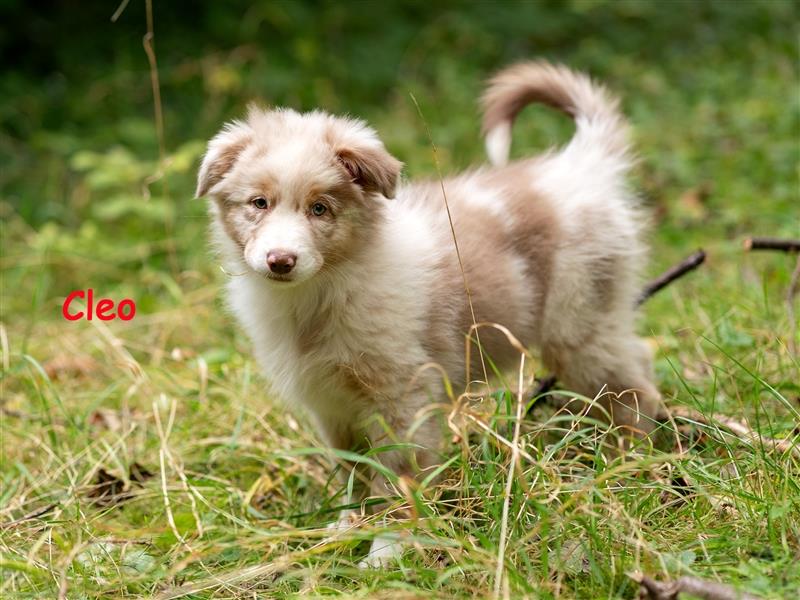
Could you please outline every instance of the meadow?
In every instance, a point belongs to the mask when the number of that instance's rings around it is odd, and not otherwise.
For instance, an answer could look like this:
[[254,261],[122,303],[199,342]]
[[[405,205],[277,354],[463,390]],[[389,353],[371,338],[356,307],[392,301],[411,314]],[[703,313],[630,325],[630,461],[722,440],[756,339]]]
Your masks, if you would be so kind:
[[[769,599],[800,597],[800,338],[785,299],[798,255],[743,250],[748,235],[800,238],[800,116],[796,2],[592,0],[524,2],[207,2],[188,8],[158,0],[74,5],[12,1],[2,2],[0,97],[0,341],[2,377],[0,400],[0,595],[4,598],[238,598],[312,596],[376,597],[634,598],[641,573],[661,581],[693,576]],[[510,61],[541,56],[591,73],[621,96],[640,157],[632,182],[652,214],[648,276],[656,275],[700,246],[708,253],[705,265],[659,292],[642,307],[639,329],[655,350],[658,385],[673,413],[654,441],[622,454],[604,451],[619,434],[600,423],[568,419],[548,397],[533,398],[529,416],[518,420],[517,375],[509,376],[508,389],[477,403],[452,403],[460,415],[441,483],[416,487],[397,482],[402,493],[391,506],[410,505],[412,517],[389,527],[410,546],[395,569],[357,569],[380,524],[379,516],[335,537],[326,528],[344,499],[332,476],[338,461],[323,450],[303,414],[290,415],[266,392],[245,337],[226,312],[221,292],[226,276],[207,247],[205,202],[193,198],[196,170],[207,139],[251,101],[356,115],[369,120],[412,177],[437,177],[428,128],[443,172],[450,173],[484,161],[476,100],[488,75]],[[543,108],[525,111],[514,130],[514,156],[524,156],[569,139],[571,123]],[[135,300],[136,314],[132,320],[64,320],[61,306],[71,291],[90,289],[99,297]],[[524,380],[545,375],[535,356],[525,362]]]

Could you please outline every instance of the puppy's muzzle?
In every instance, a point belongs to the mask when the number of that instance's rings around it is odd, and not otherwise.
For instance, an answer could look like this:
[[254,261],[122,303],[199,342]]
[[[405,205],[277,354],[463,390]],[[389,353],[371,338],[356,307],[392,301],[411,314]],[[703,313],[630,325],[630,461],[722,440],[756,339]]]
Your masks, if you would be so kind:
[[297,260],[297,255],[284,250],[271,250],[267,256],[267,263],[271,272],[280,275],[285,275],[291,272],[295,265]]

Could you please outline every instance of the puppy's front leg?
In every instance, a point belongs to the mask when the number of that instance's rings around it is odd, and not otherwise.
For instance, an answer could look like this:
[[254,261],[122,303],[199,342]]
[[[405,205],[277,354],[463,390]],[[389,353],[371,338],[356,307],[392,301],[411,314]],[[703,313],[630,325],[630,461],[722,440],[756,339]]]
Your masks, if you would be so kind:
[[[322,415],[316,414],[317,428],[323,440],[329,448],[336,450],[354,451],[358,448],[351,424],[334,418],[326,418]],[[346,461],[336,473],[336,481],[340,488],[347,490],[343,499],[343,505],[350,505],[355,501],[362,501],[366,496],[369,488],[366,482],[368,478],[362,469],[357,465]],[[335,533],[347,530],[356,525],[356,519],[360,512],[354,508],[344,508],[339,513],[338,518],[327,525],[327,529]],[[354,479],[351,495],[349,484],[351,475]],[[334,462],[343,462],[334,456],[330,458]]]
[[[358,471],[365,471],[357,464],[351,464],[349,469],[342,469],[336,478],[340,488],[348,489],[351,472],[356,471],[352,493],[347,491],[342,503],[349,506],[355,501],[363,502],[368,496],[384,498],[393,494],[384,476],[378,473],[373,476],[371,481],[368,485],[359,479],[368,473]],[[359,568],[377,568],[387,566],[401,554],[402,546],[393,536],[381,534],[375,536],[371,545],[370,551],[365,559],[359,562]],[[333,536],[359,526],[361,511],[355,508],[344,508],[339,513],[336,519],[326,526]],[[388,502],[383,502],[367,507],[372,514],[388,508]],[[388,523],[385,517],[380,520],[380,526],[383,527]]]
[[[438,451],[441,447],[442,439],[442,424],[430,414],[424,421],[415,422],[415,418],[421,417],[415,409],[429,403],[429,395],[419,395],[413,400],[406,399],[403,408],[408,410],[409,414],[399,415],[384,420],[384,427],[380,427],[376,424],[368,428],[368,436],[375,448],[398,441],[410,443],[408,448],[395,449],[375,454],[378,461],[397,476],[403,478],[421,480],[438,462]],[[396,536],[388,533],[381,533],[374,537],[368,556],[358,564],[362,568],[373,568],[386,567],[399,558],[403,550],[403,544]],[[374,473],[369,490],[373,497],[386,498],[396,494],[383,473]],[[373,513],[387,509],[387,502],[372,506]],[[382,526],[387,526],[392,517],[384,517],[381,521]]]
[[[335,533],[345,531],[354,526],[357,517],[359,513],[357,510],[351,508],[341,509],[336,520],[327,525],[327,529]],[[348,493],[347,493],[343,502],[348,505],[353,503],[352,496]],[[346,485],[346,481],[342,484]]]
[[388,567],[401,557],[403,550],[403,544],[398,540],[388,535],[378,534],[373,540],[369,553],[366,558],[359,562],[358,566],[360,569],[375,568],[375,569]]

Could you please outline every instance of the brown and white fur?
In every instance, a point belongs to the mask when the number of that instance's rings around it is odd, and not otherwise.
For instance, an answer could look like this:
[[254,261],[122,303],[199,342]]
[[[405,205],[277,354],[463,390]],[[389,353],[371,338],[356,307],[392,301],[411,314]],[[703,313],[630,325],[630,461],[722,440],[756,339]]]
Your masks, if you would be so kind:
[[[438,420],[418,418],[444,394],[440,373],[422,366],[437,363],[456,386],[465,386],[464,337],[473,321],[439,182],[398,183],[402,164],[387,152],[375,131],[361,121],[315,112],[251,109],[246,119],[228,124],[210,143],[199,173],[197,196],[209,195],[214,238],[229,273],[228,298],[233,312],[253,342],[256,357],[276,395],[292,407],[302,407],[311,416],[324,442],[335,449],[378,446],[409,438],[422,447],[411,455],[400,450],[377,454],[378,459],[395,473],[413,475],[436,464],[443,437]],[[625,124],[614,98],[584,75],[539,61],[511,66],[492,79],[484,97],[487,148],[492,164],[443,180],[476,321],[502,324],[526,345],[539,347],[543,361],[568,389],[593,399],[600,391],[615,424],[646,435],[660,406],[647,348],[634,331],[634,305],[645,249],[641,238],[642,216],[624,178],[631,163]],[[576,134],[564,148],[508,164],[512,121],[529,102],[543,102],[574,117]],[[516,364],[517,354],[502,336],[484,332],[480,338],[486,353],[499,365]],[[382,537],[374,541],[369,560],[380,564],[398,548]],[[386,496],[385,480],[375,475],[371,493]]]

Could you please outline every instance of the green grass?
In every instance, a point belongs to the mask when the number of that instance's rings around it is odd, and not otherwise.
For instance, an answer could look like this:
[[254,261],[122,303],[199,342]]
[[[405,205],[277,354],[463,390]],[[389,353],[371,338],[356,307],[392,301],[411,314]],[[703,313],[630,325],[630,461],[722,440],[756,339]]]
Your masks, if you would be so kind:
[[[3,45],[39,40],[0,76],[2,267],[0,347],[2,351],[2,462],[0,492],[0,593],[5,598],[144,598],[179,589],[194,598],[283,597],[303,594],[381,597],[471,596],[612,598],[636,596],[635,571],[663,578],[696,575],[775,599],[800,595],[800,457],[800,360],[788,350],[792,334],[784,300],[795,260],[782,254],[742,252],[741,239],[749,234],[800,237],[797,6],[776,0],[762,3],[592,2],[455,5],[424,3],[347,5],[208,3],[189,25],[179,10],[156,2],[155,25],[168,160],[160,165],[147,61],[141,45],[144,6],[133,1],[116,25],[107,21],[114,7],[36,12],[19,3]],[[545,56],[590,71],[622,95],[642,158],[634,182],[653,211],[651,275],[702,245],[710,255],[706,265],[654,297],[643,307],[640,330],[657,349],[658,384],[670,406],[704,413],[704,423],[681,417],[663,426],[658,444],[616,457],[600,450],[616,434],[589,422],[574,424],[541,399],[521,428],[515,465],[509,445],[516,399],[486,400],[457,425],[444,481],[396,500],[413,506],[414,519],[389,526],[411,546],[396,569],[364,571],[355,568],[380,525],[375,519],[333,539],[325,529],[344,497],[330,476],[335,468],[302,415],[289,416],[266,394],[245,340],[223,308],[220,291],[224,276],[206,250],[204,204],[191,199],[195,169],[206,138],[254,98],[307,109],[316,106],[369,118],[412,177],[436,176],[424,125],[409,94],[414,93],[434,137],[445,173],[483,160],[475,102],[485,76],[515,58]],[[89,287],[103,297],[135,299],[139,311],[132,322],[65,322],[59,309],[68,292]],[[568,139],[569,124],[546,110],[527,110],[515,131],[516,156]],[[763,436],[794,440],[794,451],[783,452],[728,431],[726,418],[744,422]],[[95,498],[99,469],[122,480],[123,502]],[[134,463],[153,473],[141,483],[129,481]]]

